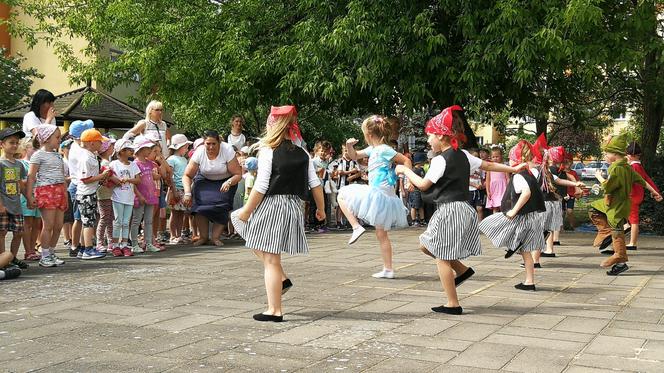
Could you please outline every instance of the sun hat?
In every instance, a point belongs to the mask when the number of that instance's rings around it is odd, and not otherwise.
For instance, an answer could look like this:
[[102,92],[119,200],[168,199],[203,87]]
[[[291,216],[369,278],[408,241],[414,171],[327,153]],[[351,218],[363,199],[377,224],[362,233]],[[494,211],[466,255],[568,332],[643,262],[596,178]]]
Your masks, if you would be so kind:
[[114,145],[114,149],[116,153],[118,153],[123,150],[126,149],[134,149],[134,145],[133,145],[132,141],[122,138],[124,139],[117,140]]
[[183,147],[183,146],[192,144],[192,142],[188,140],[186,136],[183,134],[176,134],[171,137],[171,144],[169,147],[170,149],[177,150]]
[[250,157],[245,160],[245,166],[248,171],[252,171],[257,170],[258,166],[258,159],[255,157]]

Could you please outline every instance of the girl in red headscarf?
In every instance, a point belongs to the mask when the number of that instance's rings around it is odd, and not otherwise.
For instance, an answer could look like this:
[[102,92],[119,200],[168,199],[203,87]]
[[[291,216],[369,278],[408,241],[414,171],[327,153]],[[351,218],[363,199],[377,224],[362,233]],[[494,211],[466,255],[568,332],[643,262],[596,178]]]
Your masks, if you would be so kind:
[[[544,242],[542,231],[542,221],[540,213],[545,211],[544,197],[533,170],[523,170],[511,177],[501,203],[501,213],[493,214],[481,222],[479,229],[490,239],[494,246],[508,248],[504,258],[510,258],[514,253],[518,252],[523,256],[526,273],[525,281],[516,285],[516,289],[528,291],[535,291],[534,264],[531,252],[538,250],[543,246]],[[511,149],[509,155],[510,164],[514,165],[531,161],[533,157],[533,145],[522,139],[518,144]]]
[[510,172],[518,172],[519,168],[511,167],[498,163],[486,162],[459,148],[459,137],[453,128],[454,110],[463,110],[458,106],[452,106],[444,110],[428,122],[425,131],[428,136],[428,141],[436,155],[432,160],[430,167],[423,179],[407,167],[397,165],[396,172],[405,175],[414,186],[421,190],[424,201],[435,204],[437,208],[430,220],[427,229],[420,237],[420,250],[436,260],[439,277],[447,298],[447,304],[431,308],[436,312],[461,315],[462,311],[455,288],[474,274],[473,269],[462,264],[460,260],[481,254],[477,215],[476,211],[467,203],[467,197],[470,174],[479,169],[487,171]]
[[321,184],[308,153],[299,146],[302,140],[297,121],[297,112],[294,106],[272,107],[268,120],[266,132],[260,143],[257,174],[254,186],[245,205],[231,214],[232,221],[237,233],[245,239],[247,247],[253,249],[255,255],[260,258],[264,266],[264,278],[268,303],[267,311],[253,315],[254,320],[265,322],[283,322],[282,295],[294,285],[287,277],[281,264],[281,254],[286,252],[292,255],[309,253],[304,227],[304,218],[300,203],[306,199],[310,187],[315,201],[316,218],[320,221],[325,219],[324,198]]

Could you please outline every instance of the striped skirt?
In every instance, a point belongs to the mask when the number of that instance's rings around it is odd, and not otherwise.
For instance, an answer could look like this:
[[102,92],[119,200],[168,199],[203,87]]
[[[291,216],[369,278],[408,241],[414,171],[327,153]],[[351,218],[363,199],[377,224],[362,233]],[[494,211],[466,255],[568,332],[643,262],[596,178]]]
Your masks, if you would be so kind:
[[477,256],[481,255],[481,249],[476,211],[466,202],[457,201],[443,204],[439,204],[436,210],[430,220],[426,231],[420,235],[420,244],[429,250],[436,258],[444,260],[459,260],[464,259],[470,256]]
[[288,253],[292,255],[308,254],[308,245],[306,240],[303,215],[300,197],[293,195],[266,195],[263,200],[246,223],[237,218],[237,211],[231,214],[231,220],[237,233],[246,240],[246,247],[257,250],[274,254]]
[[562,228],[563,224],[563,216],[562,205],[560,201],[545,201],[545,205],[546,211],[539,214],[542,220],[542,222],[544,231],[558,231]]
[[527,252],[538,250],[543,248],[545,244],[543,236],[541,213],[535,212],[522,215],[518,215],[511,219],[507,218],[503,213],[499,213],[493,214],[483,220],[479,225],[479,229],[487,236],[494,246],[499,247],[505,247],[512,251]]

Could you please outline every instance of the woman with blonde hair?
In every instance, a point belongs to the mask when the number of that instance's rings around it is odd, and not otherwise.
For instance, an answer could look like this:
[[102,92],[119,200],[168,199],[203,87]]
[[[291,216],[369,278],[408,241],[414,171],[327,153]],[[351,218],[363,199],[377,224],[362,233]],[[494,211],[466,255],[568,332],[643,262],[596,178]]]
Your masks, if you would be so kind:
[[305,234],[303,213],[301,207],[302,202],[307,198],[307,192],[310,187],[316,204],[316,219],[325,220],[323,191],[309,154],[299,146],[302,140],[297,121],[297,112],[295,106],[272,107],[268,118],[265,136],[261,139],[258,157],[258,171],[254,186],[244,207],[234,212],[231,217],[236,230],[246,241],[246,245],[262,260],[264,267],[264,278],[268,302],[267,311],[252,316],[256,321],[283,322],[282,295],[292,287],[292,283],[285,274],[281,262],[281,253],[286,252],[292,255],[309,253]]
[[147,104],[145,111],[145,119],[139,120],[133,128],[128,131],[123,137],[126,138],[131,139],[139,135],[143,135],[149,138],[153,138],[158,139],[164,156],[167,157],[169,156],[168,144],[170,143],[171,133],[166,122],[163,121],[163,105],[160,101],[152,100]]

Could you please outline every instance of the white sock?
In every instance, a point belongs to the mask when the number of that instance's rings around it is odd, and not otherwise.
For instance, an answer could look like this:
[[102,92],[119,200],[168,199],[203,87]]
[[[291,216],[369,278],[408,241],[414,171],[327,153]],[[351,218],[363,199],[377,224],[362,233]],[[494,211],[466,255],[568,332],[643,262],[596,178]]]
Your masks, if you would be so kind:
[[48,248],[42,247],[41,253],[41,257],[44,258],[50,256],[50,249]]

